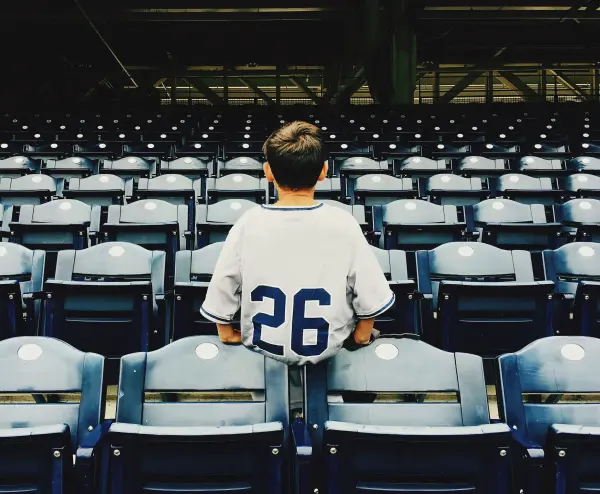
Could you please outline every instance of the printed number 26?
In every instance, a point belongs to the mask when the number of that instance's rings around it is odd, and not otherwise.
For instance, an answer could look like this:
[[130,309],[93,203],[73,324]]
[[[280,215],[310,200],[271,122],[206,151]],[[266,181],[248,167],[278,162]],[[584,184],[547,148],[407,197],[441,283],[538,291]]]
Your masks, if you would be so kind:
[[[296,293],[293,300],[291,348],[296,354],[307,357],[320,355],[327,349],[329,333],[329,324],[324,318],[309,318],[305,316],[305,306],[307,301],[315,301],[324,306],[331,305],[331,296],[325,289],[303,289]],[[277,328],[285,323],[286,305],[286,294],[280,289],[275,287],[260,285],[251,292],[251,300],[255,302],[262,302],[266,298],[272,299],[274,308],[273,314],[257,313],[252,320],[254,327],[253,344],[274,355],[284,356],[284,346],[272,344],[261,339],[262,325]],[[304,345],[304,331],[309,329],[317,330],[317,340],[315,345]]]

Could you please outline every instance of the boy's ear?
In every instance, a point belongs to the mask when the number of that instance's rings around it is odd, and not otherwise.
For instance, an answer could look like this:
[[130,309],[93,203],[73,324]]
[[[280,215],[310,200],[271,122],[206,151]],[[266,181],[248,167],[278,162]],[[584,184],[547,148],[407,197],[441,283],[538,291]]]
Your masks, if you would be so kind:
[[327,176],[328,170],[328,164],[329,163],[325,162],[318,178],[318,180],[319,182],[324,180]]
[[263,168],[265,175],[266,180],[270,183],[273,183],[275,180],[270,166],[268,162],[264,162]]

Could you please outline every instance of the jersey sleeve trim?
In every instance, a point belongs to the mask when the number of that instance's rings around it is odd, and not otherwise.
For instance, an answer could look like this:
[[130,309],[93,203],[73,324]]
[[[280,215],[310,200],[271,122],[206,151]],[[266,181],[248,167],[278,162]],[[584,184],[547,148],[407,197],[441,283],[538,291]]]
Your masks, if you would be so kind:
[[376,317],[382,314],[386,311],[394,304],[395,300],[395,294],[392,293],[392,295],[390,299],[382,306],[377,310],[367,314],[357,314],[358,319],[371,319]]
[[232,319],[229,320],[224,318],[220,316],[217,316],[209,312],[202,306],[200,310],[201,315],[212,322],[220,324],[230,324],[232,321]]

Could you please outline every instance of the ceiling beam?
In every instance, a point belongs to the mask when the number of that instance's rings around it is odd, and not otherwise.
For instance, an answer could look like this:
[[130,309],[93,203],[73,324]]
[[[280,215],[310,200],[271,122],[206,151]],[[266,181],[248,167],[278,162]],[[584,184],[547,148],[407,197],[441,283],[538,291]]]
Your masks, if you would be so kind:
[[305,83],[302,79],[296,76],[288,77],[288,78],[296,87],[304,92],[315,104],[319,105],[323,103],[323,100],[310,89]]
[[449,103],[463,91],[469,86],[474,83],[477,79],[485,73],[485,71],[480,70],[477,72],[471,72],[466,75],[462,78],[450,89],[440,97],[438,103],[443,104]]
[[224,99],[215,92],[207,85],[201,80],[197,78],[192,79],[184,79],[188,84],[194,88],[199,92],[205,95],[208,101],[215,106],[218,106],[224,104]]
[[524,97],[525,101],[531,102],[540,101],[540,95],[526,84],[523,80],[513,73],[505,70],[506,71],[501,71],[495,72],[495,76],[499,79],[502,84],[508,88],[519,93]]
[[556,76],[559,81],[566,87],[578,96],[583,101],[587,101],[591,100],[591,96],[581,89],[566,75],[562,71],[556,70],[548,70],[549,75]]
[[326,94],[323,98],[324,101],[330,101],[334,103],[339,101],[344,102],[344,100],[350,98],[366,81],[366,77],[364,74],[364,66],[360,66],[351,77],[346,80],[345,83],[340,86],[337,91],[332,94]]
[[255,93],[258,96],[269,105],[274,105],[275,103],[273,99],[266,93],[261,89],[250,79],[238,77],[242,84],[243,84],[250,89],[252,89]]
[[498,22],[515,21],[556,21],[560,22],[565,20],[594,21],[600,20],[600,12],[594,9],[578,10],[563,9],[541,10],[529,9],[531,10],[503,8],[502,10],[485,8],[480,10],[476,6],[469,9],[441,8],[427,8],[419,13],[419,20],[426,21],[461,22],[484,21]]

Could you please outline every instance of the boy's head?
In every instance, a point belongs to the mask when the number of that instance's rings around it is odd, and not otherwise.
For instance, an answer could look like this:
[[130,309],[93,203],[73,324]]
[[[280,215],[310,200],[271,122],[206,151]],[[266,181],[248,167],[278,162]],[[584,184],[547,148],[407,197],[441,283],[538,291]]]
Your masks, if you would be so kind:
[[318,181],[323,180],[327,173],[326,152],[320,129],[314,125],[304,122],[291,122],[272,133],[263,146],[263,150],[267,160],[264,167],[267,181],[275,181],[280,188],[294,190],[313,189]]

